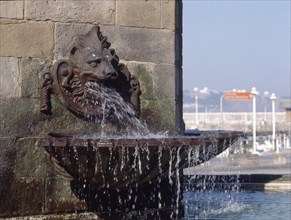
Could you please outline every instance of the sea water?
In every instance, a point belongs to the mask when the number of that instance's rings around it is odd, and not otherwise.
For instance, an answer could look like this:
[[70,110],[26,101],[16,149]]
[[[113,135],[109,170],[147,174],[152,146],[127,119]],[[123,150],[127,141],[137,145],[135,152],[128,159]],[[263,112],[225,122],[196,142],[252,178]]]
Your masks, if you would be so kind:
[[291,220],[291,191],[238,191],[234,192],[210,191],[189,191],[184,193],[185,220],[203,219],[207,220],[210,219],[214,220],[218,219],[241,220]]

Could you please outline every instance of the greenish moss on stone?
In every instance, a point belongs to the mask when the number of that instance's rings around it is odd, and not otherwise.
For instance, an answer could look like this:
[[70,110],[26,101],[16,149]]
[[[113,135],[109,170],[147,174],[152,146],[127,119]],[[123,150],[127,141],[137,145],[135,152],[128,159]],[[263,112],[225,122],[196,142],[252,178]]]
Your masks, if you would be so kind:
[[7,99],[1,99],[0,119],[1,121],[0,134],[1,132],[2,137],[20,137],[29,136],[34,132],[34,127],[38,120],[36,110],[38,107],[37,100],[33,99],[23,98],[9,98]]
[[147,122],[149,126],[152,131],[160,132],[164,132],[167,131],[171,134],[174,132],[175,128],[175,122],[174,105],[173,101],[165,99],[156,99],[154,100],[142,100],[142,113],[141,117]]

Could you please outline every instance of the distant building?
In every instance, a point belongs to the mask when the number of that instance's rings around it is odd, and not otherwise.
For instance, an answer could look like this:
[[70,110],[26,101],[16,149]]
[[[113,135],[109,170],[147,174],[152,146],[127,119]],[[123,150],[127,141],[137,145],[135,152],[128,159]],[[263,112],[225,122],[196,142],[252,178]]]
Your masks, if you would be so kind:
[[285,109],[286,111],[285,121],[287,122],[291,122],[291,99],[287,100],[281,100],[280,103],[280,107]]

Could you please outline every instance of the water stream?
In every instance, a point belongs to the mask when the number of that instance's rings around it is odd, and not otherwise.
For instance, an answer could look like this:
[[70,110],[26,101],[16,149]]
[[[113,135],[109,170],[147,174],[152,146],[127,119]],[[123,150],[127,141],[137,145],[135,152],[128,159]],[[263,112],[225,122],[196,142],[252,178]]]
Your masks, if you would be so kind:
[[[103,111],[103,117],[100,124],[104,127],[105,124],[109,122],[114,122],[114,125],[123,127],[125,129],[123,135],[135,137],[140,137],[149,136],[151,133],[148,128],[145,122],[139,119],[136,112],[133,108],[133,106],[124,100],[117,91],[111,88],[105,86],[99,83],[91,82],[87,82],[85,85],[85,90],[90,92],[92,94],[96,94],[91,96],[93,98],[87,101],[92,105],[95,105],[97,108],[101,104]],[[102,131],[102,137],[106,137],[108,135]]]

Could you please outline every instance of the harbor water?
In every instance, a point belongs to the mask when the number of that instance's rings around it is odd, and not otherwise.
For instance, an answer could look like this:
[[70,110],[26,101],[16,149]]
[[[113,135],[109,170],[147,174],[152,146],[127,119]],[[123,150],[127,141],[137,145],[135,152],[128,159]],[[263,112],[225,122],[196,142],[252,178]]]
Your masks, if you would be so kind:
[[199,192],[189,191],[184,193],[185,213],[185,220],[203,219],[207,220],[209,219],[216,220],[214,219],[245,220],[291,220],[291,191],[249,191],[245,191],[224,192],[220,191],[205,191]]

